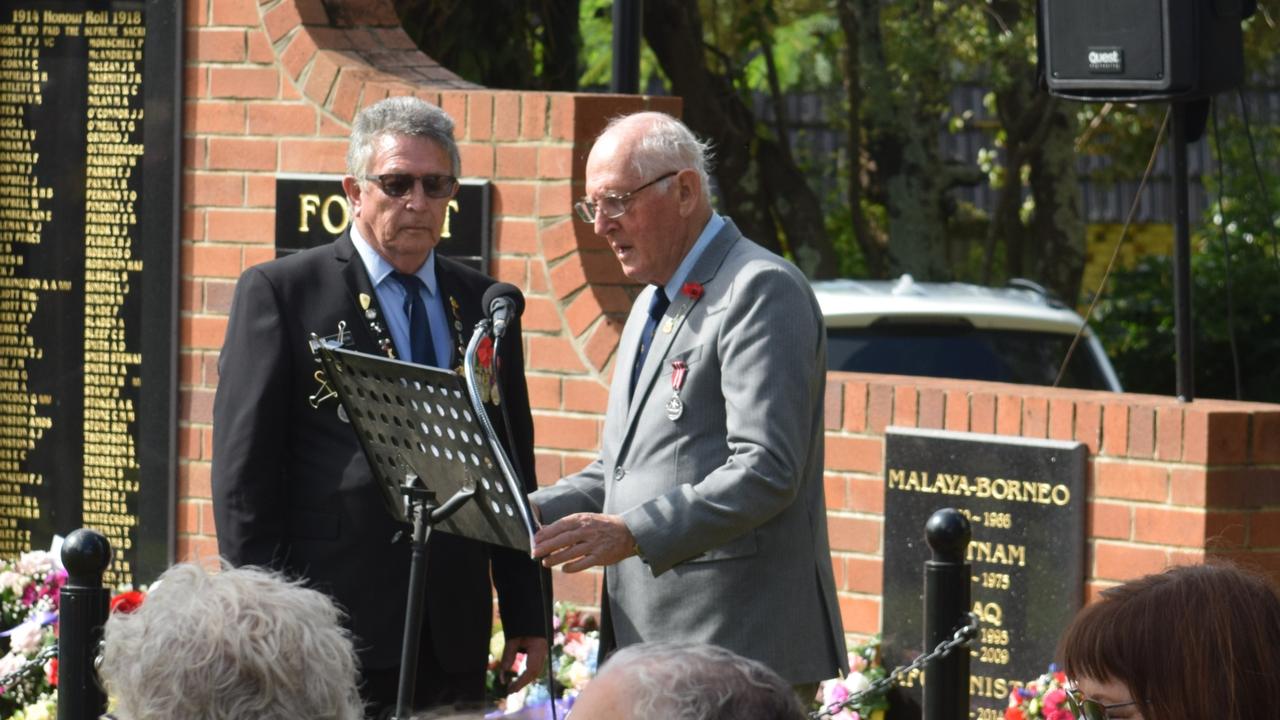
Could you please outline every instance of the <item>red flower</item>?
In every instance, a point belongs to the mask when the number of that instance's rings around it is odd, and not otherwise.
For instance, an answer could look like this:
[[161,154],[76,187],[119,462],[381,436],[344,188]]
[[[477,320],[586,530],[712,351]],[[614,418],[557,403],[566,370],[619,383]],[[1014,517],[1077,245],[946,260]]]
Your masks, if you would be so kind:
[[58,659],[55,657],[50,659],[46,666],[46,676],[49,683],[52,687],[57,687],[58,683]]
[[688,296],[693,300],[697,300],[703,295],[704,289],[702,284],[697,282],[687,282],[682,285],[681,293]]
[[1015,707],[1010,707],[1006,709],[1005,716],[1005,720],[1025,720],[1026,717],[1024,712],[1021,708]]
[[135,590],[131,590],[117,595],[112,598],[109,603],[110,612],[120,612],[126,614],[132,613],[138,609],[143,602],[145,597],[144,593]]
[[491,338],[486,335],[480,342],[477,348],[477,359],[481,366],[487,368],[492,366],[493,352],[493,343]]

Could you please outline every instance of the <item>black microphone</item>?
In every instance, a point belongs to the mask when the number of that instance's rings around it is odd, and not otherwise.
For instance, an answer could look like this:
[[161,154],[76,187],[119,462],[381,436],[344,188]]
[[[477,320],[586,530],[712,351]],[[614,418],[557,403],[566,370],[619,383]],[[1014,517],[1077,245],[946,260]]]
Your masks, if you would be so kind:
[[524,298],[520,290],[515,286],[509,283],[499,282],[489,287],[484,294],[482,302],[487,316],[492,320],[492,333],[495,338],[500,338],[504,335],[507,325],[513,318],[517,318],[522,314],[525,304]]

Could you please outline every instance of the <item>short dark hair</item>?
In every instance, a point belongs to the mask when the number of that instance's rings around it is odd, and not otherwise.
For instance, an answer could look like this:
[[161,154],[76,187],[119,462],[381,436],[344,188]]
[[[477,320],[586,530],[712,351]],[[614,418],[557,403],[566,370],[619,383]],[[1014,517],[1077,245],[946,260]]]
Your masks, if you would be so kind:
[[1123,682],[1144,718],[1263,720],[1276,717],[1276,705],[1280,696],[1280,593],[1269,578],[1225,562],[1212,562],[1204,565],[1180,566],[1105,590],[1098,601],[1080,611],[1059,644],[1059,656],[1068,677]]

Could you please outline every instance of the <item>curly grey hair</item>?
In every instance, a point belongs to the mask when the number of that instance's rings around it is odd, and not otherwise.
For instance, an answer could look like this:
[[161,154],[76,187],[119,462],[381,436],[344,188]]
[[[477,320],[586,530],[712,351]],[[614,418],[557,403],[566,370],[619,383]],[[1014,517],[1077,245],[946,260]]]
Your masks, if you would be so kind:
[[454,121],[442,109],[413,96],[399,96],[385,99],[362,110],[355,118],[346,157],[348,175],[363,179],[374,152],[376,142],[383,136],[389,134],[422,137],[435,142],[448,153],[451,160],[452,174],[458,176],[460,172],[460,155],[453,135]]
[[[713,157],[710,143],[699,139],[683,122],[665,113],[650,111],[617,117],[610,121],[600,135],[602,137],[614,130],[642,123],[646,129],[632,148],[631,160],[637,175],[648,178],[655,177],[669,171],[690,168],[697,172],[701,181],[703,199],[710,203],[711,191],[709,174]],[[664,191],[670,183],[670,179],[661,182],[658,186]]]
[[108,692],[116,699],[116,715],[124,720],[226,720],[252,718],[259,720],[361,720],[364,711],[357,689],[357,663],[351,637],[341,624],[342,614],[327,595],[254,568],[224,569],[215,575],[194,564],[178,564],[164,572],[139,609],[130,614],[112,613],[104,628],[104,653],[99,674]]
[[631,718],[663,718],[667,720],[804,720],[805,714],[793,689],[773,671],[764,665],[714,645],[683,642],[652,642],[628,646],[613,654],[600,673],[616,675],[628,688],[633,699]]

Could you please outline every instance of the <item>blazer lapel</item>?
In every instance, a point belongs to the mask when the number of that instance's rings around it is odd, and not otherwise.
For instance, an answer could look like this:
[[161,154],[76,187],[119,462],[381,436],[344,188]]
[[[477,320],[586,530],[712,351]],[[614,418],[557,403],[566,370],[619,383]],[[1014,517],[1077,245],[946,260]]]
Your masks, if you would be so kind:
[[465,344],[470,338],[464,335],[465,328],[474,326],[479,318],[470,316],[468,312],[473,306],[478,307],[480,302],[469,302],[464,305],[457,299],[463,295],[450,266],[450,261],[440,255],[436,255],[435,261],[437,288],[444,306],[445,313],[449,320],[449,329],[451,341],[451,359],[448,367],[452,369],[460,368],[465,350]]
[[[635,391],[627,411],[627,421],[621,455],[625,455],[625,450],[633,434],[642,408],[665,364],[666,357],[675,338],[683,327],[690,311],[700,299],[681,291],[672,301],[658,327],[637,381]],[[731,220],[726,219],[726,224],[712,240],[689,273],[686,282],[704,286],[711,281],[722,264],[729,250],[742,235]],[[637,347],[632,346],[627,357],[633,365]]]
[[377,352],[392,358],[396,357],[395,349],[384,318],[384,311],[381,307],[369,278],[368,273],[347,232],[340,236],[334,243],[335,260],[341,264],[341,273],[351,301],[355,309],[354,314],[361,319],[354,327],[346,329],[353,334],[356,349],[366,352]]

